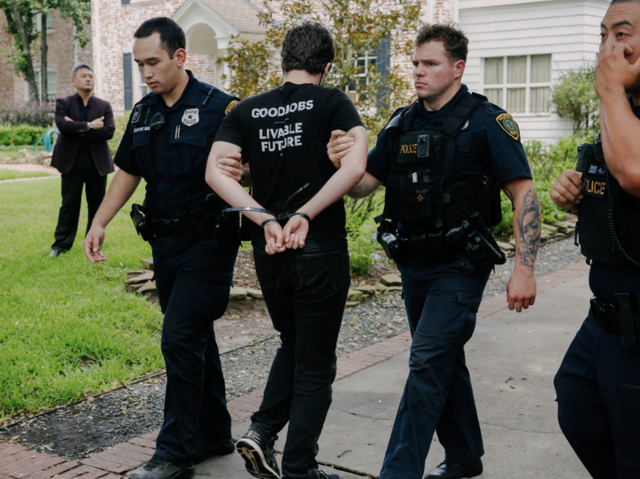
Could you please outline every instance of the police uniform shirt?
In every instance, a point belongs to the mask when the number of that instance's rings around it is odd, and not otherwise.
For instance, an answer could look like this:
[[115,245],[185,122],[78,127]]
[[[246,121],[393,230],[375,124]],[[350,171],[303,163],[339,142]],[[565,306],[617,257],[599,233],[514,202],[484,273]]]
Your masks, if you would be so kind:
[[[277,213],[282,213],[288,198],[300,188],[310,184],[297,195],[288,208],[289,212],[294,212],[315,195],[336,171],[327,154],[326,147],[332,130],[339,129],[346,131],[363,123],[350,98],[341,90],[310,84],[299,85],[288,82],[280,87],[245,100],[232,110],[222,124],[215,140],[232,143],[242,148],[243,161],[249,162],[254,186],[254,198],[265,208]],[[310,224],[308,239],[342,245],[346,245],[345,214],[343,201],[339,200],[320,213]]]
[[[205,181],[205,173],[208,156],[216,134],[224,117],[239,100],[195,78],[188,70],[189,81],[180,99],[172,107],[167,107],[161,95],[149,94],[136,105],[114,160],[117,166],[130,174],[143,177],[146,182],[146,193],[145,206],[150,215],[162,218],[173,218],[204,205],[206,196],[212,191]],[[150,125],[162,115],[165,124],[157,128]]]
[[[591,291],[597,296],[599,300],[614,304],[618,304],[618,300],[615,295],[616,293],[629,292],[640,294],[640,270],[630,267],[616,267],[593,261],[591,266],[589,279]],[[637,107],[632,104],[632,108],[636,117],[640,118],[640,106]],[[606,235],[606,232],[601,233]]]
[[[526,155],[520,140],[519,130],[514,120],[506,112],[490,102],[482,102],[470,118],[468,126],[463,127],[456,139],[457,151],[455,162],[456,181],[488,176],[502,186],[518,178],[531,178],[531,173]],[[379,135],[375,146],[368,155],[367,172],[384,183],[389,175],[392,160],[398,148],[399,139],[391,135],[384,129]],[[413,124],[405,126],[406,130],[439,130],[453,109],[469,90],[464,84],[456,94],[444,107],[434,112],[429,112],[425,109],[423,101],[419,101],[419,112]],[[402,108],[393,113],[392,118],[400,114]]]

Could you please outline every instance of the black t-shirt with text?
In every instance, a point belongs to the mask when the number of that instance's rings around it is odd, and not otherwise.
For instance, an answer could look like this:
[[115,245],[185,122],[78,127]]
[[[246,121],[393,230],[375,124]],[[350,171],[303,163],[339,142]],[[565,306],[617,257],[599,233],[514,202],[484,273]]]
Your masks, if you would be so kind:
[[[225,118],[216,137],[216,141],[228,142],[241,147],[243,162],[250,162],[251,174],[254,186],[253,196],[264,208],[281,214],[289,197],[305,186],[289,203],[286,212],[294,212],[316,194],[336,171],[327,154],[326,147],[332,130],[339,129],[346,131],[363,123],[350,98],[341,90],[310,84],[295,84],[288,82],[280,87],[242,101]],[[322,211],[310,224],[308,239],[342,245],[346,244],[345,214],[343,201],[339,200]]]

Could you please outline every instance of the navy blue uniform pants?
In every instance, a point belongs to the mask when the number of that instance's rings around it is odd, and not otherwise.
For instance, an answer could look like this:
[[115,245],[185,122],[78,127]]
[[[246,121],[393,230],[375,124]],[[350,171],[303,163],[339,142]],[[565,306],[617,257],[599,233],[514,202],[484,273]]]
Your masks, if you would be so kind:
[[446,461],[464,465],[484,455],[482,438],[469,373],[465,363],[464,346],[471,337],[475,327],[477,310],[480,304],[489,273],[479,271],[467,259],[461,258],[451,263],[430,268],[415,258],[409,265],[398,265],[402,277],[404,301],[412,333],[412,341],[409,364],[410,370],[394,424],[380,475],[380,479],[421,479],[424,473],[425,462],[435,431],[446,452]]
[[268,437],[274,437],[289,423],[282,463],[283,478],[299,478],[314,479],[318,477],[316,457],[318,450],[317,444],[332,398],[332,385],[336,372],[336,358],[335,351],[350,282],[348,251],[346,247],[308,241],[302,250],[291,250],[271,256],[264,253],[264,243],[254,243],[254,255],[257,274],[274,327],[280,333],[282,342],[273,361],[260,409],[252,417],[252,425]]
[[554,381],[557,394],[559,425],[574,450],[591,475],[597,479],[640,479],[640,358],[631,358],[623,351],[620,334],[607,332],[600,328],[591,311],[569,347]]
[[61,176],[61,184],[62,204],[59,211],[58,221],[54,235],[55,239],[52,248],[68,251],[73,245],[77,232],[82,199],[83,185],[85,189],[85,193],[88,207],[88,219],[86,232],[88,232],[94,217],[105,195],[107,177],[99,175],[90,153],[83,155],[78,155],[70,172]]
[[156,454],[167,460],[178,463],[192,460],[199,439],[231,438],[231,419],[226,407],[225,384],[213,328],[213,321],[223,315],[228,302],[230,286],[237,251],[223,253],[218,251],[217,240],[200,241],[189,244],[175,234],[152,243],[155,279],[161,307],[164,317],[161,345],[166,365],[167,377],[164,422],[157,439]]

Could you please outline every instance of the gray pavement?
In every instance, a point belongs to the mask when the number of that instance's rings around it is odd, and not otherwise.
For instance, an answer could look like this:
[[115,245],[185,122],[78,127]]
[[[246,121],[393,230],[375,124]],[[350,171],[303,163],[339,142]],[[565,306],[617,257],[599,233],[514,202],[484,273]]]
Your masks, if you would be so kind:
[[[467,362],[471,371],[475,395],[485,443],[485,473],[480,477],[490,479],[588,478],[589,476],[563,437],[557,424],[553,379],[565,352],[587,312],[590,294],[586,275],[540,294],[534,307],[520,314],[503,310],[479,320],[474,336],[467,346]],[[334,384],[334,400],[320,440],[319,461],[326,472],[332,472],[332,464],[343,479],[378,476],[389,436],[408,370],[408,351],[400,355],[344,378]],[[198,475],[214,478],[249,478],[241,458],[236,453],[207,461],[197,467]],[[426,463],[426,470],[436,466],[445,455],[435,436]],[[239,437],[247,430],[248,422],[234,424],[233,437]],[[286,429],[275,447],[282,451]]]

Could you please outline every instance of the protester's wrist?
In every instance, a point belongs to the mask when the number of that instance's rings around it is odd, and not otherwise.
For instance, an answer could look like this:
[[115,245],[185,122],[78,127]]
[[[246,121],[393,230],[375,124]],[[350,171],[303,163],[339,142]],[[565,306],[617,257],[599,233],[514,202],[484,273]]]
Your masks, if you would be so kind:
[[272,218],[270,218],[262,222],[261,227],[264,229],[267,225],[271,223],[279,221],[274,217]]
[[311,219],[306,213],[302,212],[296,212],[290,215],[293,216],[300,216],[307,220],[307,222],[311,223]]

